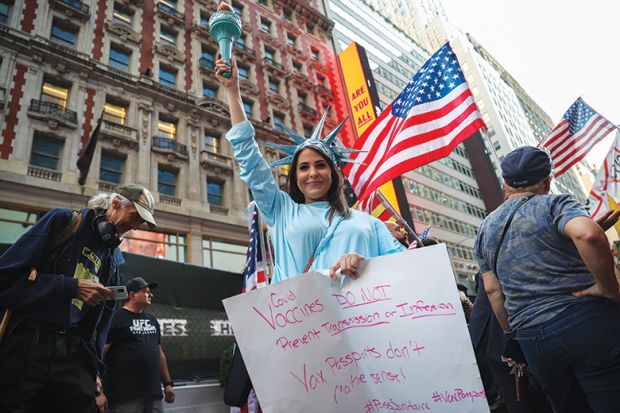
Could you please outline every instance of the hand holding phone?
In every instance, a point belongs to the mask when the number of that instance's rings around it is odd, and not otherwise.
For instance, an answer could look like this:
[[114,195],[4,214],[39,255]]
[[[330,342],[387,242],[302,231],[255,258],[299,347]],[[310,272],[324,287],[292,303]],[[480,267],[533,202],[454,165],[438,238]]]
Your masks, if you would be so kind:
[[127,286],[108,286],[109,289],[112,290],[112,295],[110,299],[111,300],[123,300],[128,298],[128,293],[126,287]]

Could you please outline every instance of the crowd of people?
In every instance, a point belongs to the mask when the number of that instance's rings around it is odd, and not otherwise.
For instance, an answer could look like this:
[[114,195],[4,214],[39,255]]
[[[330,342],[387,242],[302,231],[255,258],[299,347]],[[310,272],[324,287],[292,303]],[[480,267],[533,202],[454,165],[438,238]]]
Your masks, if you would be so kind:
[[[485,389],[496,389],[510,412],[616,412],[620,388],[620,291],[615,272],[619,244],[610,249],[604,231],[618,219],[620,211],[609,213],[595,222],[571,195],[550,195],[551,159],[540,148],[522,147],[508,154],[501,163],[506,201],[482,221],[474,247],[479,266],[477,298],[472,306],[464,290],[461,295]],[[123,260],[118,248],[123,234],[145,223],[154,229],[154,200],[148,189],[132,184],[119,187],[116,193],[96,197],[88,207],[77,213],[65,208],[50,211],[0,257],[0,302],[3,312],[0,341],[0,409],[10,412],[48,411],[77,412],[163,412],[161,398],[173,403],[175,394],[160,340],[158,320],[146,312],[157,286],[137,276],[126,283],[127,297],[120,299],[110,287],[120,285],[119,267]],[[365,259],[405,251],[409,246],[407,232],[398,224],[384,223],[367,214],[348,208],[343,189],[342,163],[350,160],[332,143],[342,124],[322,138],[325,114],[309,139],[288,131],[295,145],[279,148],[290,155],[276,164],[290,164],[286,192],[280,189],[255,140],[254,130],[243,109],[235,60],[229,65],[221,59],[215,63],[216,76],[227,92],[232,126],[227,135],[242,177],[270,228],[275,256],[273,284],[312,270],[329,268],[330,277],[359,277],[359,265]],[[116,300],[122,300],[122,306],[114,311]]]
[[[174,396],[164,354],[159,345],[159,327],[155,319],[142,311],[150,304],[152,286],[139,277],[126,283],[127,296],[123,297],[123,291],[111,289],[120,285],[120,267],[124,262],[119,246],[123,234],[144,224],[155,229],[153,196],[145,187],[135,184],[121,185],[115,193],[98,195],[90,199],[87,207],[79,211],[62,208],[53,209],[45,215],[0,256],[0,307],[2,314],[0,335],[0,412],[103,412],[108,410],[108,402],[102,386],[102,378],[114,376],[115,380],[103,380],[110,385],[110,412],[162,411],[156,400],[161,399],[160,375],[163,381],[167,400],[172,403]],[[124,301],[123,309],[115,312],[116,301]],[[135,402],[132,410],[124,404],[129,398]],[[110,357],[103,357],[108,349]],[[145,409],[139,411],[136,403]]]

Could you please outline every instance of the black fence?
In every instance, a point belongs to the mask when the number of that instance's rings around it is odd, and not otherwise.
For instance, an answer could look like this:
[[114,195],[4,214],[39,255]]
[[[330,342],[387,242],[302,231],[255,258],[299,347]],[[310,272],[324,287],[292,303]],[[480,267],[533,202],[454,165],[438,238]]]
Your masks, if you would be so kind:
[[161,343],[167,357],[171,375],[175,381],[194,381],[217,380],[219,376],[220,363],[225,351],[232,347],[234,340],[232,329],[224,311],[222,299],[238,294],[241,289],[242,275],[143,256],[124,252],[126,263],[121,269],[123,282],[135,276],[141,276],[149,282],[158,282],[159,286],[154,292],[153,304],[146,310],[156,316],[160,324],[162,335]]

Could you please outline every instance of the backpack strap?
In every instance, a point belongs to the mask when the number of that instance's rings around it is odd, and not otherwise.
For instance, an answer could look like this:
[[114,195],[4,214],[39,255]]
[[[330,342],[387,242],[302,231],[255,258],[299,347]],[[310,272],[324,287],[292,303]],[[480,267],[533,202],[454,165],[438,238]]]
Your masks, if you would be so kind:
[[71,217],[69,221],[57,236],[53,237],[53,241],[50,250],[54,249],[65,242],[78,232],[82,221],[82,212],[73,210]]
[[504,227],[496,249],[494,254],[493,271],[497,278],[499,279],[499,275],[497,273],[497,264],[499,257],[500,250],[506,234],[509,228],[516,213],[521,206],[531,199],[535,195],[528,195],[521,198],[510,214]]

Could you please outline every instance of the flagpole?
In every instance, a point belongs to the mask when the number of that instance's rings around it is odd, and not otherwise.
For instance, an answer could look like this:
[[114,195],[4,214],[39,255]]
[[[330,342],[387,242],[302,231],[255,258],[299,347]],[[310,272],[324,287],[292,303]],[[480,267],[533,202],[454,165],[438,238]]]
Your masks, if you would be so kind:
[[414,239],[421,248],[425,246],[422,240],[418,236],[414,229],[411,228],[408,224],[385,197],[379,189],[374,192],[376,197],[378,198],[382,205],[386,207],[390,212],[400,223],[404,225],[407,231],[412,234]]
[[[485,129],[481,128],[477,131],[479,131],[483,138],[483,141],[486,141],[491,149],[496,161],[495,164],[499,167],[500,164],[501,166],[501,162],[499,157],[492,142],[491,141],[490,137]],[[501,182],[498,175],[496,174],[497,179],[501,186]]]

